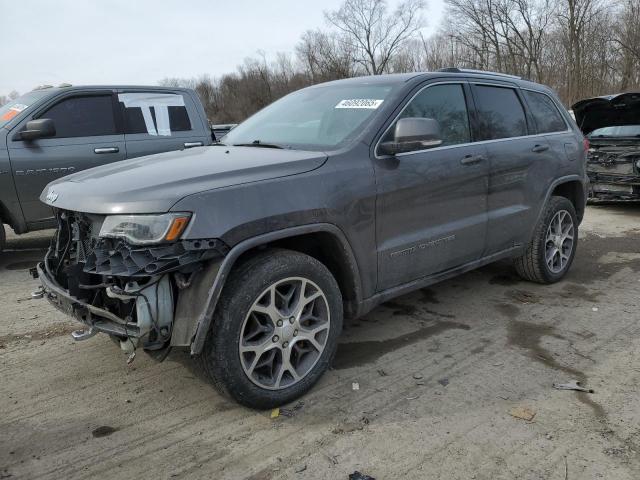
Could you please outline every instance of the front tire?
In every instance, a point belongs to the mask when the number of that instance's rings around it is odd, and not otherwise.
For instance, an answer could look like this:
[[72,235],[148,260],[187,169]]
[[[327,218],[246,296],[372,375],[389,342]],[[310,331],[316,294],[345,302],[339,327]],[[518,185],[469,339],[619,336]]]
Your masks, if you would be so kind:
[[531,240],[524,254],[515,260],[514,264],[517,272],[523,279],[543,284],[550,284],[561,280],[567,273],[574,259],[577,247],[578,235],[578,222],[574,206],[566,197],[553,196],[549,201],[535,229]]
[[335,278],[321,262],[307,255],[292,251],[275,249],[263,252],[245,261],[231,273],[219,301],[200,361],[205,371],[218,389],[245,406],[261,409],[272,408],[294,400],[308,391],[328,368],[335,354],[343,320],[342,297]]

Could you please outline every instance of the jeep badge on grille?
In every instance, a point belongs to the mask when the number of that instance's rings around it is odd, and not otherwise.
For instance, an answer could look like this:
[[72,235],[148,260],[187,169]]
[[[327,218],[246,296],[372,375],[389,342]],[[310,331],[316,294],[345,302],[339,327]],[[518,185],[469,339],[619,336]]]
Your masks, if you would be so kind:
[[50,190],[47,194],[46,196],[46,200],[51,203],[53,203],[57,200],[58,196],[58,192],[57,194],[54,190]]

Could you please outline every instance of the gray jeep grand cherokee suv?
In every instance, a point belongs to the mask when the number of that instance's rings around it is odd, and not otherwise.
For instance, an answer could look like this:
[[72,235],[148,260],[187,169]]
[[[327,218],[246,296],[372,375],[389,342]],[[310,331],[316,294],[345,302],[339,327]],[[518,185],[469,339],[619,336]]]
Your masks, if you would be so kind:
[[215,385],[244,405],[266,409],[292,400],[310,389],[332,362],[344,317],[359,316],[388,299],[503,258],[513,258],[519,274],[540,284],[556,282],[567,273],[576,252],[579,225],[584,212],[586,183],[583,135],[549,88],[510,76],[450,69],[439,72],[393,75],[347,79],[309,87],[286,96],[245,121],[214,146],[125,161],[77,173],[49,185],[40,198],[57,211],[58,231],[44,260],[37,269],[46,298],[87,325],[73,336],[82,340],[102,331],[110,335],[132,359],[138,348],[161,360],[172,347],[187,347]]

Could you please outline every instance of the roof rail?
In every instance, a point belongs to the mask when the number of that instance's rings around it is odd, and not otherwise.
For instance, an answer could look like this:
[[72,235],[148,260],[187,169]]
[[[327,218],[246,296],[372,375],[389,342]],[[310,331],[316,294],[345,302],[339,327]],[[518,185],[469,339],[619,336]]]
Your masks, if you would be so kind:
[[514,79],[522,79],[522,77],[503,73],[488,71],[478,70],[474,69],[470,69],[451,67],[443,68],[438,70],[439,72],[458,73],[462,73],[479,74],[499,76]]

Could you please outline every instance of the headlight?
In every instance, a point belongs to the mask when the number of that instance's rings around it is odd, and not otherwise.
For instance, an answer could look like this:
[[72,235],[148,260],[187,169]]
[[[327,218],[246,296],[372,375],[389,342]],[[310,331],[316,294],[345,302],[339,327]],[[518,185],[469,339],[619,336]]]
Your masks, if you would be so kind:
[[186,213],[169,213],[157,215],[108,215],[102,225],[99,236],[105,238],[122,238],[133,244],[152,244],[164,241],[174,241],[180,238],[190,220],[191,215]]

